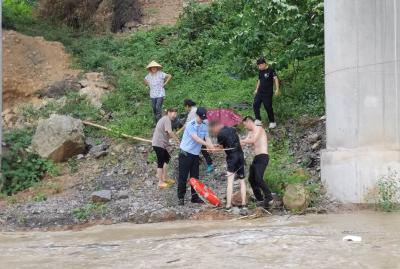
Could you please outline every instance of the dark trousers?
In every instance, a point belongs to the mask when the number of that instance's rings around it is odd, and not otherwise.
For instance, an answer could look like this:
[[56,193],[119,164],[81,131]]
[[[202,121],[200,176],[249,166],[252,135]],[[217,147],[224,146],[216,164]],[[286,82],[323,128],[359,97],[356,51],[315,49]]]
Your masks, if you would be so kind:
[[154,116],[155,123],[157,123],[160,119],[162,116],[162,106],[164,98],[162,97],[158,98],[151,98],[151,103]]
[[[186,152],[181,151],[179,155],[179,163],[178,190],[178,197],[179,199],[183,199],[185,195],[186,191],[186,186],[189,174],[190,178],[194,178],[199,179],[199,157],[198,155],[194,155]],[[192,194],[191,198],[194,199],[198,198],[196,191],[192,188],[191,189],[191,194]]]
[[265,181],[264,180],[264,173],[268,164],[269,160],[269,156],[266,154],[260,154],[255,156],[249,170],[249,176],[248,180],[252,188],[253,192],[255,196],[258,201],[262,201],[265,199],[272,200],[272,195]]
[[261,104],[263,104],[265,109],[266,109],[268,116],[269,122],[275,122],[275,119],[273,109],[273,101],[272,103],[273,97],[273,93],[269,93],[265,95],[257,94],[254,99],[253,108],[256,119],[261,121],[261,114],[260,112]]
[[[212,159],[208,151],[206,150],[202,150],[201,152],[207,164],[208,165],[212,165],[213,163]],[[202,149],[206,147],[204,146],[202,146]]]

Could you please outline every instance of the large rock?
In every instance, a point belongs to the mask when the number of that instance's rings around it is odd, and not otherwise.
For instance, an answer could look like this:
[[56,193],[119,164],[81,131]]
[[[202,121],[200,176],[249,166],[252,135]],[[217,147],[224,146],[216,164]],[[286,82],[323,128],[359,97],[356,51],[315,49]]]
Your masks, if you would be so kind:
[[42,157],[50,159],[56,162],[60,162],[66,160],[71,157],[81,153],[85,150],[85,140],[82,121],[68,116],[52,114],[49,119],[39,121],[37,128],[32,140],[32,149]]
[[301,184],[290,184],[285,188],[285,193],[283,199],[284,206],[289,210],[300,213],[303,212],[308,207],[309,203],[309,193],[307,189]]
[[113,89],[112,88],[112,86],[107,83],[103,74],[104,73],[90,72],[92,73],[87,73],[84,75],[84,79],[83,79],[79,82],[82,87],[83,88],[79,91],[81,96],[82,95],[83,95],[87,97],[93,106],[100,108],[102,105],[102,99],[107,90]]
[[[242,204],[241,192],[239,191],[238,191],[234,193],[232,197],[232,205],[235,206],[241,206]],[[250,196],[249,192],[248,194],[247,192],[246,199],[245,203],[248,204],[248,199]]]
[[100,191],[92,192],[91,197],[92,202],[97,203],[102,203],[111,201],[111,198],[112,194],[110,190],[102,190]]

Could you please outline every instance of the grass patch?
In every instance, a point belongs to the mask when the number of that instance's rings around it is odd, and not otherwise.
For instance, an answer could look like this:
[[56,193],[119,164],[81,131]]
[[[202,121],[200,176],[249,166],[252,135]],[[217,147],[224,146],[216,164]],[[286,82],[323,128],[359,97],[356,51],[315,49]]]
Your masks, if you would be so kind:
[[106,208],[105,204],[91,203],[89,203],[84,206],[79,208],[74,209],[72,213],[75,218],[81,221],[85,221],[89,219],[89,217],[93,214],[104,214],[106,209]]

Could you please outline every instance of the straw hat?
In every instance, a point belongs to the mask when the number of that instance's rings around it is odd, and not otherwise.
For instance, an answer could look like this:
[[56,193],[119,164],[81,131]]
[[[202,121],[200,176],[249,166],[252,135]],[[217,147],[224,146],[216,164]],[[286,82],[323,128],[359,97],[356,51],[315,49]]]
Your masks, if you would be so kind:
[[155,61],[151,61],[147,66],[146,69],[152,68],[153,67],[162,68],[162,66],[156,62]]

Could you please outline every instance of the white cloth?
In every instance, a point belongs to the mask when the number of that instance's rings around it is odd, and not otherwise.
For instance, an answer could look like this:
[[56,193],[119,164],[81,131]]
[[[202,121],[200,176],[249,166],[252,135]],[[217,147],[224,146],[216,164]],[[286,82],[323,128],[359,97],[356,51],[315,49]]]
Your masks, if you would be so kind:
[[197,107],[193,106],[189,112],[187,116],[186,123],[187,124],[191,121],[195,119],[196,117],[196,115]]
[[165,97],[165,92],[164,85],[167,74],[161,71],[157,71],[156,73],[148,73],[145,78],[145,80],[149,83],[150,91],[150,98],[156,98]]

